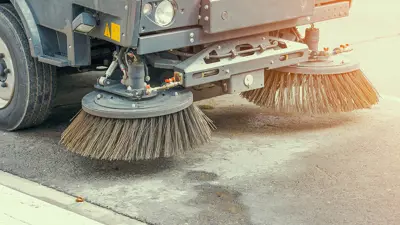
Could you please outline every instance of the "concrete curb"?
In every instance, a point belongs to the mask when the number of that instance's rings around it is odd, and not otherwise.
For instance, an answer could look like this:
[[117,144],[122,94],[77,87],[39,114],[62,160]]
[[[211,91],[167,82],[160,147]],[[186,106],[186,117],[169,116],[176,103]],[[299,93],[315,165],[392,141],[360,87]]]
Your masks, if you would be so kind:
[[[48,203],[55,207],[57,207],[74,213],[84,217],[88,218],[88,222],[93,219],[93,224],[97,224],[94,221],[107,225],[145,225],[145,223],[132,219],[109,210],[92,204],[87,202],[77,203],[75,197],[41,185],[37,183],[24,179],[2,171],[0,171],[0,187],[2,186],[6,187],[3,191],[17,194],[14,190],[29,196],[46,203]],[[0,204],[0,209],[4,207]],[[5,211],[5,207],[4,209],[0,211]],[[30,200],[34,200],[31,197]],[[63,221],[63,218],[59,219]]]

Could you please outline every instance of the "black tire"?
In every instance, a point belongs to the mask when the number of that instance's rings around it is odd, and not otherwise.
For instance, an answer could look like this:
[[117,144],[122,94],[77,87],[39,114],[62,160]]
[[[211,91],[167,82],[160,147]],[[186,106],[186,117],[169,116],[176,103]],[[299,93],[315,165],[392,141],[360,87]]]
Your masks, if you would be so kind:
[[35,58],[31,57],[29,45],[22,23],[12,5],[8,4],[0,4],[0,37],[6,45],[10,53],[14,68],[15,84],[13,97],[5,108],[0,109],[0,129],[12,131],[33,127],[41,124],[49,117],[56,92],[56,71],[55,67],[50,65],[39,62]]

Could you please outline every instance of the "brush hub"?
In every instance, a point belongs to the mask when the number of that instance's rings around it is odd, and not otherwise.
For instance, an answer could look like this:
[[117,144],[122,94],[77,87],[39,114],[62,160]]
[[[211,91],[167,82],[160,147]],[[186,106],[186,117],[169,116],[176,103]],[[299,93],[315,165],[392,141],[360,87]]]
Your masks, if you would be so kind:
[[192,92],[182,89],[170,89],[159,93],[151,98],[135,99],[125,97],[111,93],[99,90],[94,91],[86,95],[82,100],[82,107],[84,111],[92,115],[100,117],[120,119],[133,119],[157,117],[175,113],[189,107],[193,102],[193,96]]
[[325,75],[340,74],[349,73],[360,69],[360,65],[359,62],[353,60],[342,55],[336,55],[330,57],[326,60],[316,61],[309,61],[301,63],[297,65],[294,65],[277,69],[276,70],[281,72],[290,73],[300,74],[321,75]]

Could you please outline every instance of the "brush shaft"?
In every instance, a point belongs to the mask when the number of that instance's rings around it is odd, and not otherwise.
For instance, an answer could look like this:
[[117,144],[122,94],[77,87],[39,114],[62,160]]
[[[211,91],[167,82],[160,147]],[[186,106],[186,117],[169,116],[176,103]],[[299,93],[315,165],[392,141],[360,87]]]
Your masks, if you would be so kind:
[[135,90],[144,90],[145,86],[145,65],[141,62],[133,62],[129,64],[128,65],[128,79],[126,84]]
[[308,46],[311,51],[318,52],[319,48],[319,38],[320,34],[319,29],[315,28],[309,28],[307,29],[306,29],[304,41]]

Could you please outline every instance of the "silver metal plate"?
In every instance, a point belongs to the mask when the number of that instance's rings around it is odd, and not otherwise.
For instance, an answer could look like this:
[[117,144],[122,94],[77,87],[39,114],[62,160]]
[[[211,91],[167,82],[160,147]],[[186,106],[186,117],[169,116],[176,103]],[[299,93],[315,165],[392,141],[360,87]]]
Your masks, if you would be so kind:
[[82,107],[84,111],[92,115],[106,118],[127,119],[132,119],[156,117],[175,113],[189,107],[193,102],[193,95],[190,91],[184,90],[171,89],[160,93],[155,97],[143,100],[133,100],[106,92],[102,91],[94,91],[86,95],[82,100]]
[[320,75],[337,74],[348,73],[360,69],[360,65],[359,62],[350,59],[345,57],[345,55],[338,55],[336,56],[332,56],[329,60],[323,61],[312,61],[300,63],[299,65],[295,65],[276,69],[277,71],[289,73],[306,74]]
[[254,0],[250,1],[236,0],[203,0],[202,3],[200,24],[203,25],[204,31],[207,33],[215,33],[238,29],[260,25],[264,24],[273,23],[294,19],[306,16],[311,16],[315,7],[314,0]]
[[240,93],[246,91],[262,88],[264,87],[264,69],[260,69],[262,70],[258,70],[245,73],[232,76],[228,83],[228,93],[232,94],[236,93]]

